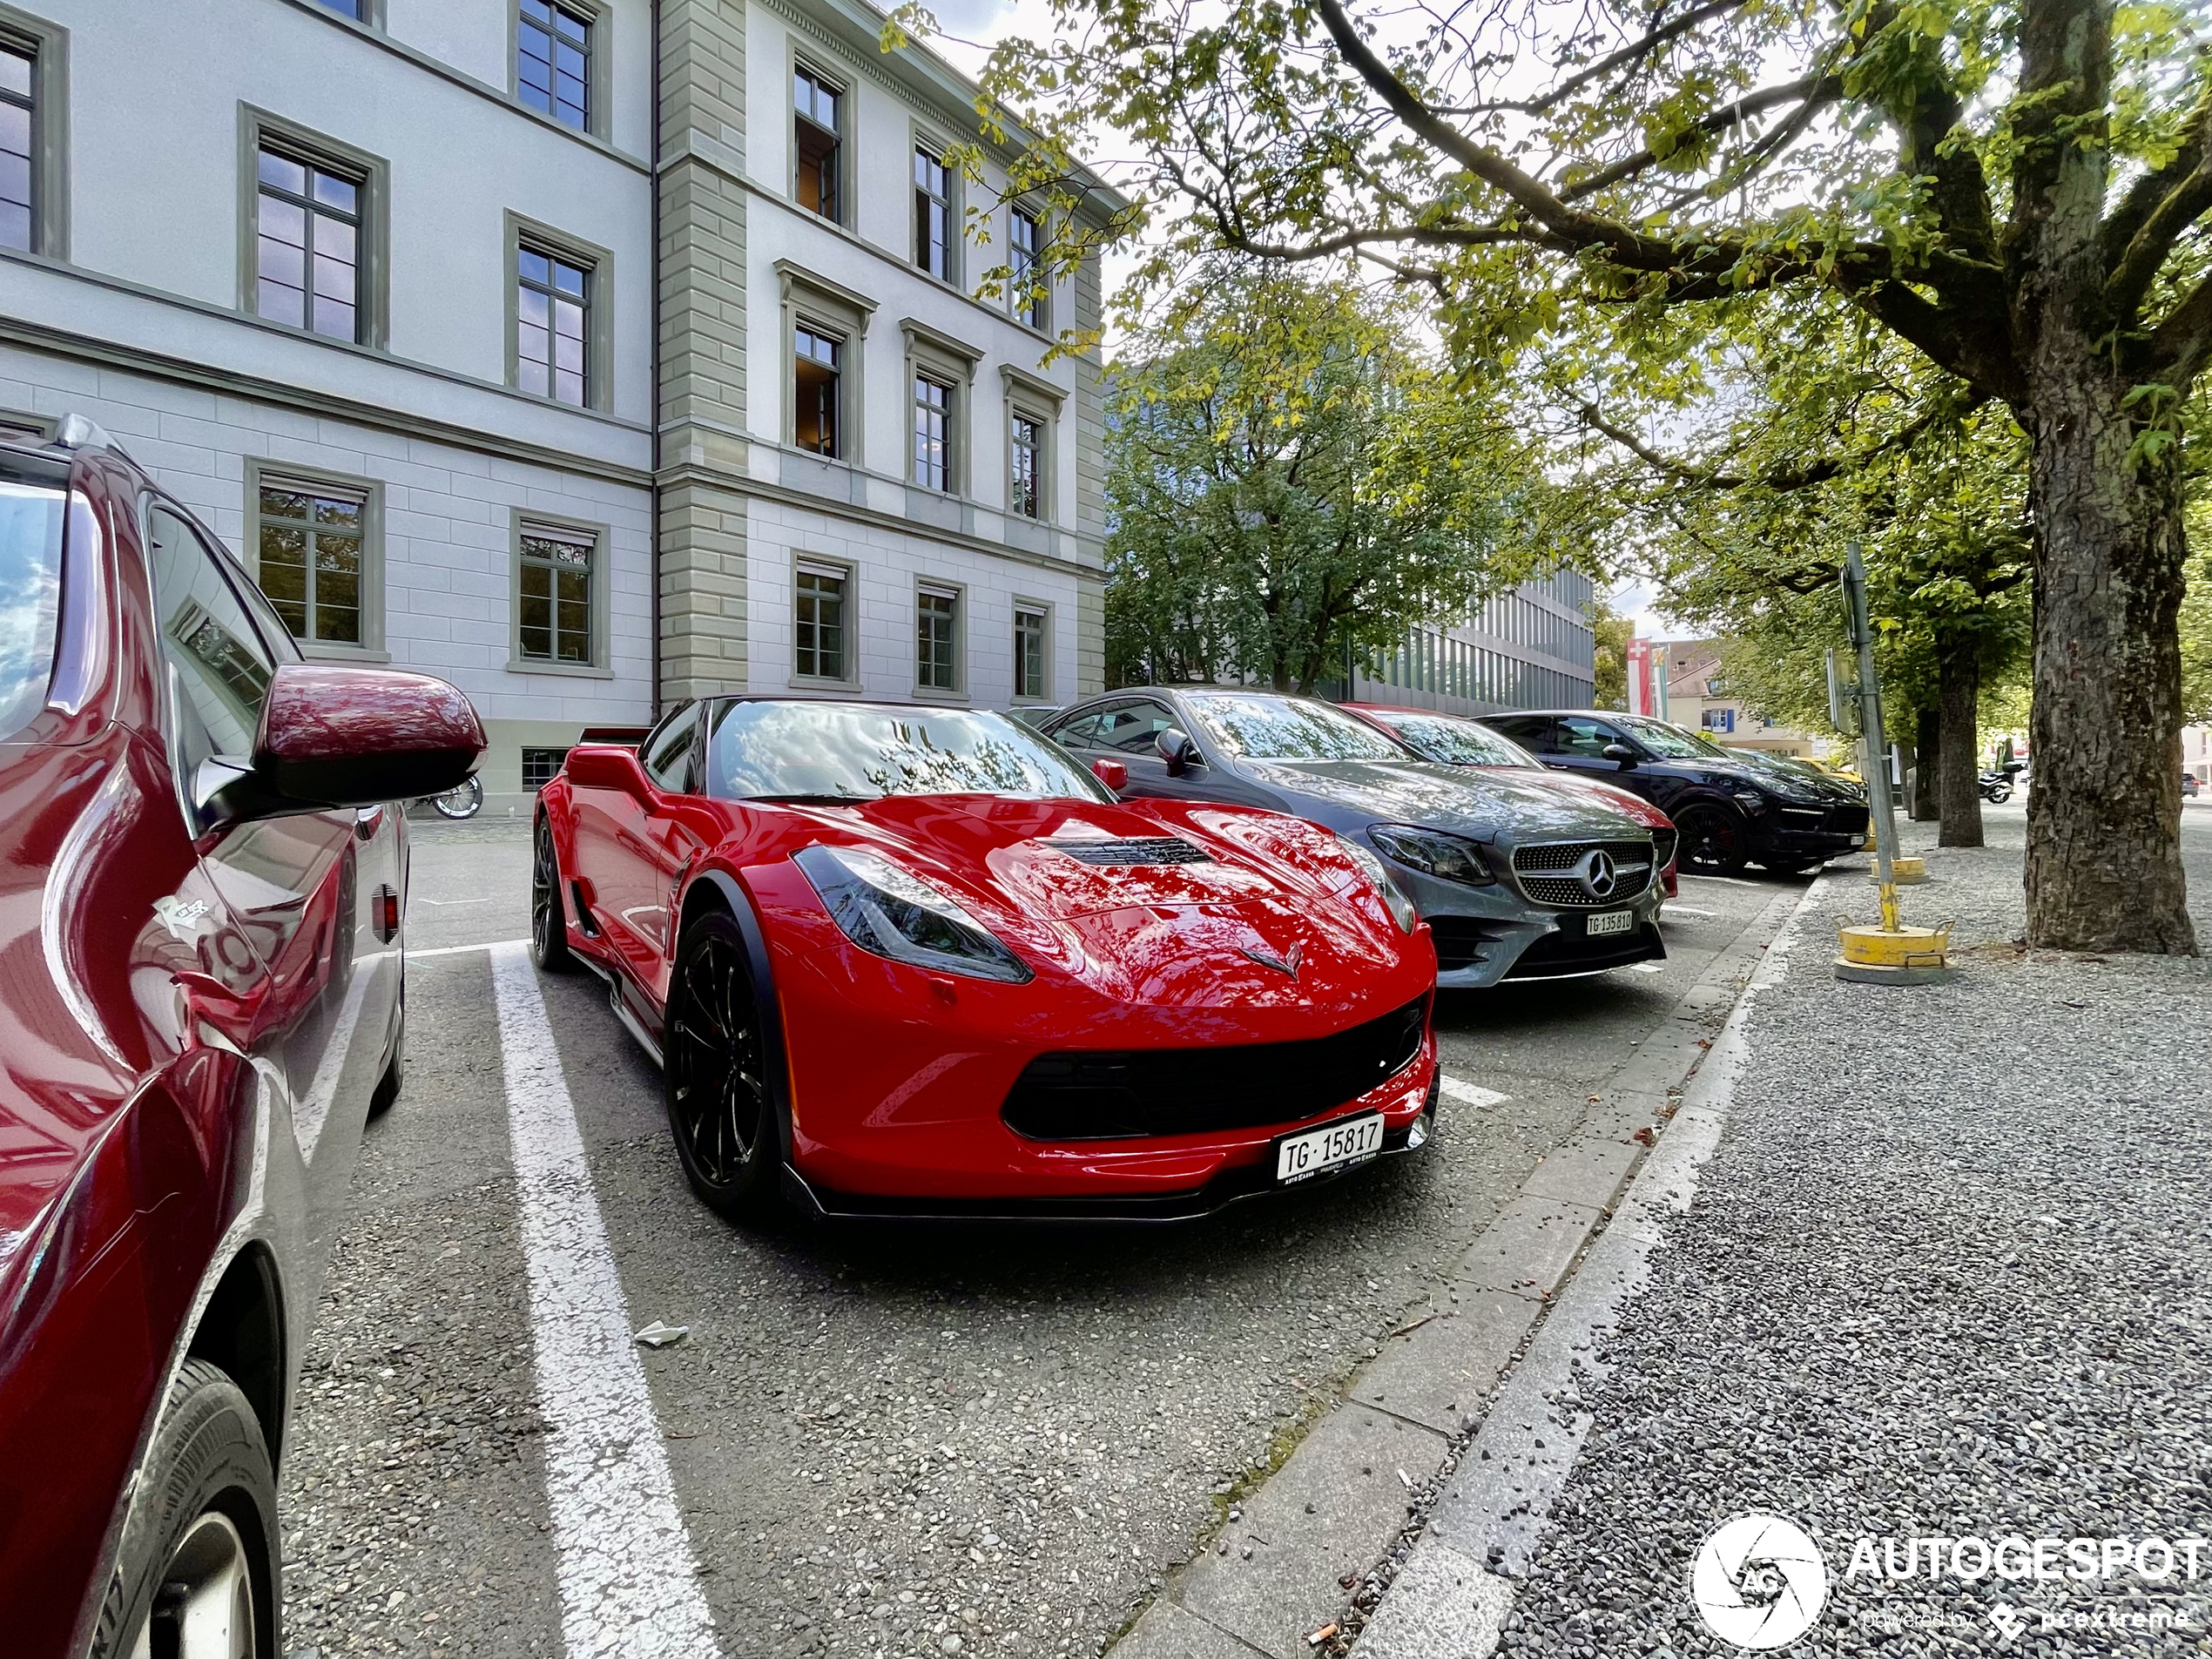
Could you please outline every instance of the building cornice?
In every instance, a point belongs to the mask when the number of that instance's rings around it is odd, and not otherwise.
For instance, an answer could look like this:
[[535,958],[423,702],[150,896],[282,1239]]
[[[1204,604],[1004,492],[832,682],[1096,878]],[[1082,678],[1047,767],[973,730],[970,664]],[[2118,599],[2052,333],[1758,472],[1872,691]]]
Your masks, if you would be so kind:
[[0,314],[0,342],[145,375],[153,379],[292,409],[559,471],[591,476],[642,489],[651,486],[652,473],[570,450],[557,448],[214,366],[179,359],[13,317]]

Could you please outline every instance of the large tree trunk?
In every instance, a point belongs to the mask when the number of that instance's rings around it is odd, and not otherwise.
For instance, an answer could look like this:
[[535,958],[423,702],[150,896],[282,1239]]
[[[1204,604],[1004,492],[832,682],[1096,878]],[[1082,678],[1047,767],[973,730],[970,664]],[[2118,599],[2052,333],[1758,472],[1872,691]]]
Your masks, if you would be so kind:
[[1939,633],[1937,640],[1939,712],[1939,846],[1978,847],[1985,845],[1979,786],[1978,710],[1979,664],[1974,641]]
[[1916,730],[1914,787],[1909,813],[1914,821],[1931,821],[1939,818],[1938,792],[1941,718],[1939,707],[1930,706],[1916,710]]
[[2185,552],[2178,442],[2151,460],[2130,459],[2134,425],[2118,405],[2127,388],[2085,354],[2076,374],[2038,376],[2030,485],[2034,519],[2034,678],[2026,880],[2030,944],[2060,948],[2195,954],[2179,843],[2180,658],[2177,627]]

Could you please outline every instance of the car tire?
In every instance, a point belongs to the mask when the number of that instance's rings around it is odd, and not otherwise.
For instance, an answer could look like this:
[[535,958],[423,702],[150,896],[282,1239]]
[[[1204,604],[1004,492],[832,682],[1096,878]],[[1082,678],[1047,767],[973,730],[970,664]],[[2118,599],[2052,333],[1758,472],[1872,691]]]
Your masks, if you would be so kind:
[[398,1012],[398,1021],[391,1053],[386,1067],[373,1092],[368,1107],[367,1115],[372,1120],[381,1117],[395,1103],[401,1087],[406,1023],[403,968]]
[[542,972],[556,974],[571,971],[576,961],[567,941],[565,907],[562,898],[558,863],[549,821],[541,814],[536,822],[532,881],[530,953],[534,962]]
[[1740,872],[1749,860],[1747,827],[1739,815],[1730,808],[1713,800],[1690,802],[1674,813],[1678,833],[1677,855],[1680,867],[1687,873],[1706,875],[1733,875]]
[[243,1393],[224,1371],[203,1359],[187,1359],[172,1384],[141,1470],[118,1547],[117,1570],[103,1604],[91,1649],[92,1659],[127,1659],[148,1636],[146,1650],[190,1659],[231,1659],[235,1653],[271,1659],[280,1654],[276,1498],[272,1461],[260,1422]]
[[754,1226],[780,1218],[783,1139],[778,1100],[767,1073],[765,1034],[754,990],[746,941],[735,919],[719,907],[705,911],[684,929],[672,974],[664,1031],[664,1080],[670,1126],[687,1181],[701,1200],[730,1219]]

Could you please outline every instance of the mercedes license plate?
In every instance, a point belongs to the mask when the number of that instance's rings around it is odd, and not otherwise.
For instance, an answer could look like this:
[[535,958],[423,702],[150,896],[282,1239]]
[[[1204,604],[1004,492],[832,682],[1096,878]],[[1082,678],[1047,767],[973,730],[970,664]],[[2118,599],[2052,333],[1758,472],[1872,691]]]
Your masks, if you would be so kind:
[[1632,930],[1635,913],[1627,911],[1592,914],[1587,918],[1587,933],[1593,936],[1624,934]]
[[1290,1184],[1327,1171],[1366,1161],[1379,1154],[1384,1136],[1384,1119],[1378,1112],[1288,1136],[1278,1143],[1276,1175],[1278,1184]]

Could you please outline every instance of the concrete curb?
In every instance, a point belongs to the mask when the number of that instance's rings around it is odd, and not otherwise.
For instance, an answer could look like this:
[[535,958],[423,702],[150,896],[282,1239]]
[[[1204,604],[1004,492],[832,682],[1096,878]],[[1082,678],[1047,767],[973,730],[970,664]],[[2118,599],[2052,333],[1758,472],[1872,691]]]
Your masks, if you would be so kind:
[[[1601,1084],[1579,1134],[1546,1157],[1514,1201],[1462,1254],[1436,1303],[1393,1335],[1278,1469],[1238,1507],[1230,1526],[1182,1569],[1112,1650],[1114,1659],[1311,1659],[1313,1632],[1339,1622],[1351,1593],[1400,1538],[1420,1494],[1439,1480],[1456,1439],[1475,1429],[1482,1401],[1524,1346],[1595,1231],[1627,1190],[1646,1145],[1689,1142],[1680,1112],[1661,1136],[1671,1098],[1723,1040],[1709,1036],[1705,1015],[1737,1000],[1768,948],[1808,906],[1817,882],[1802,894],[1778,894],[1702,972],[1674,1010]],[[1462,1566],[1440,1558],[1406,1586],[1401,1623],[1449,1601],[1430,1581],[1509,1607],[1510,1587],[1474,1582]],[[1439,1659],[1458,1650],[1427,1638],[1386,1653]],[[1652,1155],[1646,1171],[1676,1161]]]
[[1821,887],[1816,880],[1795,904],[1689,1087],[1682,1105],[1569,1285],[1502,1386],[1480,1430],[1464,1449],[1417,1542],[1351,1649],[1356,1659],[1490,1659],[1513,1607],[1516,1581],[1527,1575],[1553,1499],[1571,1474],[1594,1420],[1581,1406],[1581,1389],[1604,1377],[1608,1367],[1596,1357],[1597,1336],[1647,1282],[1649,1256],[1670,1217],[1687,1211],[1702,1165],[1717,1144],[1745,1050],[1743,1027],[1755,992],[1779,978],[1796,931]]

